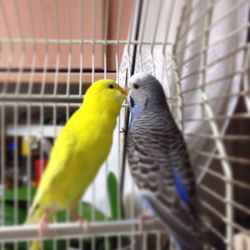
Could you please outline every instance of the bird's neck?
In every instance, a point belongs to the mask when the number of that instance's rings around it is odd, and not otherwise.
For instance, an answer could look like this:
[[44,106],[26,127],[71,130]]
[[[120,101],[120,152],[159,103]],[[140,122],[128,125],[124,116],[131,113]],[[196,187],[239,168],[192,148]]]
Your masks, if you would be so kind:
[[83,112],[83,116],[86,117],[92,117],[92,119],[96,119],[100,125],[101,127],[113,130],[115,128],[116,124],[116,116],[114,116],[109,112],[105,112],[104,110],[92,108],[85,108],[83,106],[79,109],[81,109],[81,112]]
[[109,118],[116,119],[119,114],[119,105],[111,105],[108,100],[107,100],[103,97],[99,97],[99,99],[96,97],[91,97],[86,96],[86,100],[82,103],[81,108],[85,112],[89,114],[93,114],[105,116],[108,116]]

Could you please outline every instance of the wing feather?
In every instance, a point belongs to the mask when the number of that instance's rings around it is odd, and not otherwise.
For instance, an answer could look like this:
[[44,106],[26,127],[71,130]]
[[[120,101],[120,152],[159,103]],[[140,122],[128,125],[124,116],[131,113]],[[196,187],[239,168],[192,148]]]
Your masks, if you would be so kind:
[[31,214],[38,206],[40,202],[48,192],[48,190],[53,190],[53,183],[54,183],[56,179],[60,178],[60,177],[65,170],[67,165],[68,165],[71,160],[74,151],[75,143],[75,138],[67,127],[64,127],[56,141],[51,153],[48,165],[46,168],[45,172],[44,172],[38,189],[34,200],[30,210]]

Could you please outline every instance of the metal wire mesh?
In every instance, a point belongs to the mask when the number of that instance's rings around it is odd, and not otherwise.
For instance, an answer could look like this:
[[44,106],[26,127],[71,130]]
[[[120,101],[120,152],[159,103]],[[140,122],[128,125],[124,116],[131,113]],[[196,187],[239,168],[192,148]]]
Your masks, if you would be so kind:
[[[197,180],[199,184],[204,212],[212,221],[209,225],[212,239],[217,249],[244,249],[241,242],[241,235],[249,237],[249,179],[248,173],[250,140],[249,127],[249,62],[250,1],[202,0],[185,1],[115,0],[92,1],[82,0],[49,1],[15,0],[8,1],[0,0],[0,112],[1,139],[0,144],[1,180],[0,235],[1,249],[26,249],[28,240],[38,238],[37,227],[22,225],[33,196],[33,192],[45,165],[54,140],[63,126],[70,116],[82,102],[82,97],[90,84],[99,78],[114,78],[120,85],[125,85],[125,73],[128,68],[129,75],[140,71],[150,72],[162,82],[171,110],[186,138],[193,164],[197,171]],[[45,249],[168,249],[161,226],[156,222],[148,224],[142,236],[138,234],[138,214],[143,209],[139,201],[138,192],[125,167],[124,183],[124,212],[117,203],[118,214],[116,220],[110,220],[111,216],[108,192],[106,186],[110,172],[114,173],[118,180],[118,184],[122,183],[120,177],[126,163],[123,159],[124,135],[120,132],[124,126],[125,103],[122,109],[115,135],[111,153],[95,181],[83,198],[84,203],[79,204],[79,211],[86,208],[86,202],[91,205],[89,217],[93,221],[87,234],[82,232],[77,225],[69,222],[69,214],[64,215],[59,224],[53,224],[46,237],[54,240],[46,243]],[[245,244],[250,248],[248,237]],[[121,198],[117,191],[117,202]]]

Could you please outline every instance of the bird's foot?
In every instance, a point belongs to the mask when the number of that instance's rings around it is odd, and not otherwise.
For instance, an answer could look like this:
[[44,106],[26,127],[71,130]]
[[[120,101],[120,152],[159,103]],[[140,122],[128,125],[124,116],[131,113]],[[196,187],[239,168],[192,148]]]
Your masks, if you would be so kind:
[[144,226],[146,221],[154,219],[154,216],[150,213],[149,212],[145,212],[141,214],[139,218],[140,221],[139,226],[139,233],[142,234],[143,232]]
[[89,227],[89,222],[88,221],[84,219],[79,216],[77,220],[80,226],[83,230],[85,232],[87,232]]
[[39,229],[38,228],[39,237],[42,238],[47,230],[48,228],[48,222],[49,224],[48,219],[48,215],[46,214],[44,214],[41,218],[38,225]]
[[84,219],[79,215],[75,209],[71,209],[73,210],[70,210],[70,212],[74,219],[78,222],[80,226],[84,231],[84,232],[88,232],[87,231],[89,227],[89,224],[87,220]]

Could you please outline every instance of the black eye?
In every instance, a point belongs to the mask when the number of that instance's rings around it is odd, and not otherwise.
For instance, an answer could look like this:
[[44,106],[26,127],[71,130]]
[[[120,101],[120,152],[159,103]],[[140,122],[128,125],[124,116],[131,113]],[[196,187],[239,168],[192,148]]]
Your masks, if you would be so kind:
[[138,89],[139,87],[139,85],[137,84],[135,84],[133,85],[135,89]]
[[113,86],[115,85],[111,84],[107,86],[109,87],[107,88],[113,89],[115,87]]

